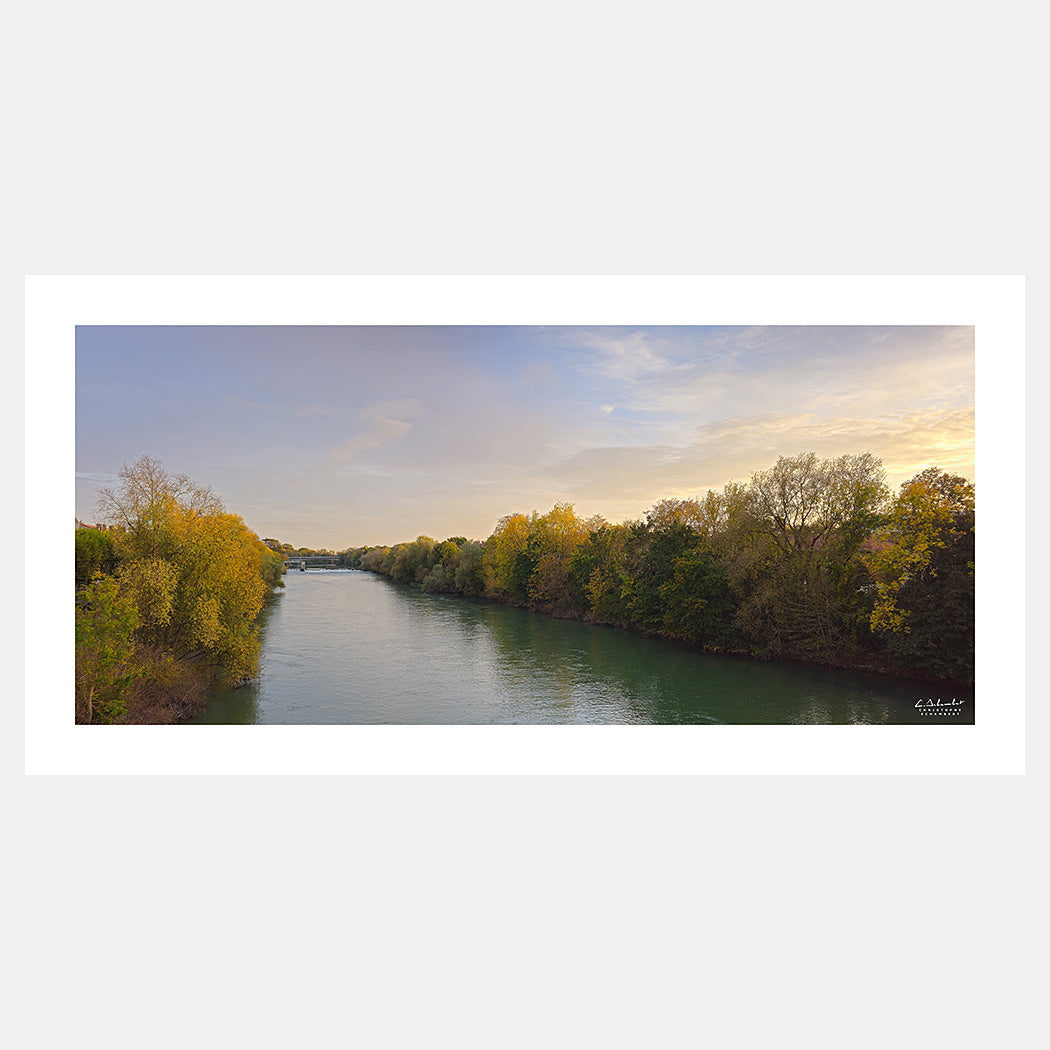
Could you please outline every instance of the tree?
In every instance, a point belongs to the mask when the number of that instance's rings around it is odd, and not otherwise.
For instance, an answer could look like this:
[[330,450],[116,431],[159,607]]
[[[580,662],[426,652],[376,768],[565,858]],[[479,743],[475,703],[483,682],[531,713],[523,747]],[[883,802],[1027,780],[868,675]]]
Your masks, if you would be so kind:
[[[484,559],[484,569],[486,589],[495,595],[522,602],[529,600],[528,587],[535,561],[528,547],[531,529],[531,519],[520,513],[500,518],[496,528],[485,544]],[[532,520],[537,516],[533,511]]]
[[188,512],[181,523],[181,543],[178,557],[174,561],[177,579],[171,629],[165,636],[170,643],[204,655],[234,681],[252,677],[257,671],[258,641],[255,623],[271,587],[273,565],[268,551],[247,527],[239,516],[231,514],[196,514]]
[[161,556],[170,551],[176,540],[172,527],[177,511],[198,514],[220,513],[224,510],[221,500],[209,489],[195,485],[186,475],[168,475],[159,460],[144,454],[132,465],[123,464],[118,473],[119,487],[115,490],[107,487],[99,490],[98,509],[120,532],[126,544],[134,547],[140,555]]
[[431,566],[431,557],[436,542],[428,536],[420,536],[413,542],[398,545],[390,574],[398,581],[411,584],[422,584]]
[[661,586],[660,591],[663,607],[663,624],[667,633],[687,641],[722,648],[729,642],[732,607],[725,573],[710,557],[697,548],[686,550],[675,559],[671,576]]
[[138,674],[134,637],[139,621],[135,600],[122,589],[114,577],[98,573],[79,598],[75,614],[75,698],[76,722],[117,722],[126,714],[128,689]]
[[579,545],[574,554],[571,568],[574,586],[583,596],[595,620],[606,623],[627,623],[629,616],[626,596],[629,582],[628,558],[632,524],[613,524],[602,523],[598,528],[590,531],[585,542]]
[[391,556],[392,548],[384,546],[380,546],[367,549],[362,553],[360,560],[360,568],[366,571],[379,572],[383,571],[382,567],[387,560]]
[[866,537],[878,522],[888,494],[880,461],[869,453],[822,461],[811,452],[788,458],[780,457],[773,469],[753,474],[749,488],[752,519],[756,532],[767,537],[773,546],[762,567],[761,584],[753,590],[751,614],[759,612],[766,623],[758,629],[772,640],[776,649],[792,655],[837,659],[856,646],[857,617],[852,613],[863,567],[857,556]]
[[633,531],[633,556],[631,560],[628,609],[631,622],[647,632],[662,633],[665,628],[666,596],[665,587],[674,575],[676,563],[680,556],[696,547],[698,539],[697,534],[690,526],[679,521],[671,520],[665,528],[654,530],[648,524],[635,527]]
[[114,571],[116,564],[116,557],[112,539],[109,533],[90,528],[77,528],[75,532],[75,585],[78,590],[89,585],[96,573],[110,574]]
[[[430,592],[456,592],[456,574],[460,553],[460,545],[453,539],[447,539],[432,547],[427,562],[429,568],[421,584],[422,590]],[[463,538],[462,543],[468,542]]]
[[701,503],[695,499],[669,499],[659,500],[649,511],[646,516],[646,522],[650,528],[656,531],[660,531],[676,525],[681,525],[695,529],[701,520],[702,510]]
[[477,541],[463,540],[455,572],[454,581],[456,590],[468,596],[480,596],[484,591],[485,584],[484,567],[485,544]]
[[906,669],[969,681],[973,680],[975,619],[974,588],[975,487],[965,479],[932,466],[903,484],[884,525],[875,535],[868,562],[877,587],[876,603],[870,617],[871,627],[885,640],[889,654]]
[[138,619],[137,639],[178,655],[205,659],[215,672],[235,681],[252,676],[257,670],[258,644],[255,622],[267,594],[280,579],[279,558],[247,527],[239,516],[226,513],[218,496],[181,475],[168,475],[156,459],[145,455],[133,464],[121,467],[117,490],[102,490],[100,506],[114,524],[113,542],[121,563],[119,578],[122,590],[135,603]]
[[785,556],[796,559],[806,571],[818,557],[826,557],[832,547],[836,548],[836,557],[843,561],[852,558],[869,531],[888,495],[880,461],[869,453],[856,456],[845,455],[833,460],[821,461],[811,452],[790,458],[780,457],[772,470],[754,473],[751,483],[755,509],[764,520],[766,530]]
[[558,503],[544,516],[536,517],[530,522],[530,541],[529,548],[535,559],[527,586],[529,598],[562,613],[579,609],[584,599],[582,589],[578,591],[572,586],[571,564],[576,551],[586,540],[590,531],[600,525],[600,518],[586,523],[576,515],[572,504]]

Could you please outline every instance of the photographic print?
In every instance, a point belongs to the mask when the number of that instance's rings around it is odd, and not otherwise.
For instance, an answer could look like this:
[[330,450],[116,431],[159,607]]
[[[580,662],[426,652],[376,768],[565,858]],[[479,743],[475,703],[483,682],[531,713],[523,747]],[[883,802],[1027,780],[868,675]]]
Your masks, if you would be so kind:
[[75,335],[75,720],[77,724],[378,725],[921,725],[927,728],[975,724],[975,327],[968,324],[545,325],[483,324],[77,324]]

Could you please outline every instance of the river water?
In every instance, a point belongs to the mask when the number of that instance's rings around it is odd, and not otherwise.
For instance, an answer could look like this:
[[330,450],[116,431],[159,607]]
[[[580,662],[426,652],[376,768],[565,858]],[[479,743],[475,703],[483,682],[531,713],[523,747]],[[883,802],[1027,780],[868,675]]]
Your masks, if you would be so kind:
[[423,593],[380,576],[359,571],[319,570],[288,573],[284,590],[264,615],[260,678],[244,687],[216,692],[196,723],[251,724],[594,724],[973,723],[973,693],[877,675],[705,654],[679,643],[643,637],[622,630],[567,621],[490,602]]

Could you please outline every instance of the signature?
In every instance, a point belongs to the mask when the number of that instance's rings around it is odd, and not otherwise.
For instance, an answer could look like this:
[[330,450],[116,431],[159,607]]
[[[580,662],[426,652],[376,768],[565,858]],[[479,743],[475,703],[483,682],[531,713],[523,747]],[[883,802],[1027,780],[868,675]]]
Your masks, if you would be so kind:
[[923,715],[946,715],[959,714],[961,707],[965,704],[964,700],[953,698],[947,700],[940,698],[925,698],[917,701],[914,706]]

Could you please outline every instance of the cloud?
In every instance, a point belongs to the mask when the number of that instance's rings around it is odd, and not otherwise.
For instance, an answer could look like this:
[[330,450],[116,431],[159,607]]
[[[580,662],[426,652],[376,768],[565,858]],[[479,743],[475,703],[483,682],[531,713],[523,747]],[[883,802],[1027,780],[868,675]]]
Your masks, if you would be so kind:
[[698,495],[772,466],[779,456],[811,451],[824,458],[867,451],[882,459],[891,487],[929,465],[972,476],[974,451],[974,415],[972,407],[956,409],[902,411],[869,418],[843,417],[822,420],[810,413],[766,413],[721,420],[695,428],[695,441],[686,445],[661,444],[592,448],[567,458],[553,470],[552,477],[578,500],[607,501],[611,513],[635,514],[660,498]]
[[665,444],[683,447],[691,443],[697,425],[737,417],[754,417],[785,412],[812,413],[821,418],[875,417],[907,408],[922,410],[959,408],[973,403],[974,364],[972,327],[872,329],[858,326],[690,330],[660,329],[655,332],[616,333],[584,331],[575,335],[576,342],[586,348],[586,359],[595,374],[605,378],[593,395],[599,406],[615,404],[621,432],[605,444]]
[[637,330],[626,334],[615,334],[585,329],[570,334],[573,341],[593,352],[592,365],[606,375],[626,383],[637,383],[666,373],[676,366],[667,358],[667,343],[650,332]]
[[412,424],[403,416],[416,417],[423,412],[422,403],[416,399],[403,399],[396,401],[386,401],[371,405],[359,414],[366,423],[366,427],[354,434],[330,453],[330,460],[337,464],[348,464],[363,452],[376,450],[398,442],[411,430]]

